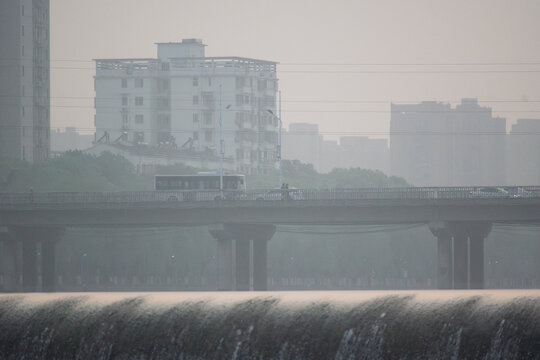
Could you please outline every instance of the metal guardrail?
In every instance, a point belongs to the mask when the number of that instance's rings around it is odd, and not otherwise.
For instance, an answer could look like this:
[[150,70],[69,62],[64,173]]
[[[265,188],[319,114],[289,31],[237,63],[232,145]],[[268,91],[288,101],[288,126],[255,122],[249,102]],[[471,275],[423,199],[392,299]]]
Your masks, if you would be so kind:
[[399,188],[368,188],[346,189],[267,189],[243,191],[217,191],[208,190],[202,191],[194,190],[172,191],[140,191],[118,192],[56,192],[0,193],[0,205],[37,204],[66,204],[89,203],[131,203],[205,201],[270,201],[283,200],[298,201],[331,200],[379,200],[451,199],[455,200],[466,199],[533,198],[540,198],[540,186],[507,186],[501,187],[485,186],[483,187],[421,187]]

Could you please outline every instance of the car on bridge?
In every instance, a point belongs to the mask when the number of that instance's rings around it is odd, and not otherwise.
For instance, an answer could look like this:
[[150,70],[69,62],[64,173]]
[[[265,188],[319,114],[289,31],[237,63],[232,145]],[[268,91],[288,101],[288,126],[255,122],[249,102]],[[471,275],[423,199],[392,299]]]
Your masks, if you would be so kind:
[[497,198],[502,197],[512,197],[508,190],[502,187],[481,187],[470,191],[469,194],[472,197],[490,198],[493,197]]
[[301,193],[298,189],[294,188],[289,188],[283,189],[279,188],[275,188],[264,192],[254,194],[255,201],[256,200],[301,200],[302,198]]

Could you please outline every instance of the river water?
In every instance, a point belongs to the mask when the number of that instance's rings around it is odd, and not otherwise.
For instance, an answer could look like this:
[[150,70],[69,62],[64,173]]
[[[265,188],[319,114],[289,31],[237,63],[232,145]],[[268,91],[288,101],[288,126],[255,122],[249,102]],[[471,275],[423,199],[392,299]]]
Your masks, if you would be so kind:
[[264,292],[224,293],[211,292],[107,293],[7,294],[0,296],[0,359],[288,359],[540,359],[540,291],[333,291],[329,292]]

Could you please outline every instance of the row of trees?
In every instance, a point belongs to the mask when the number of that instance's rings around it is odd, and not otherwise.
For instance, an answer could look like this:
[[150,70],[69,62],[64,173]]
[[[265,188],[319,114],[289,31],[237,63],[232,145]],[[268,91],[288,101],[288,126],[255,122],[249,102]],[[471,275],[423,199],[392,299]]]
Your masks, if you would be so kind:
[[[9,192],[44,191],[109,191],[132,190],[153,190],[153,174],[137,174],[133,165],[121,156],[105,152],[98,156],[84,154],[79,151],[69,151],[60,156],[35,164],[10,159],[0,158],[0,191]],[[283,178],[291,187],[304,188],[342,188],[365,187],[399,187],[408,186],[404,179],[395,177],[389,177],[381,172],[356,168],[352,169],[337,169],[327,174],[317,173],[310,164],[304,164],[297,161],[283,161]],[[269,174],[248,176],[247,181],[248,189],[280,187],[278,171],[275,170]],[[155,172],[161,174],[195,174],[200,169],[178,164],[169,166],[157,166]]]

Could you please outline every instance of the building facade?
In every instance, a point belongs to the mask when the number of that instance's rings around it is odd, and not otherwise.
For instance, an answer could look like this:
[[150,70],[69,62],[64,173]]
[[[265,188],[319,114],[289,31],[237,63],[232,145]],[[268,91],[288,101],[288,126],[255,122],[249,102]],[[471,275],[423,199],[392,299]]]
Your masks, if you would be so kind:
[[416,186],[460,186],[505,184],[506,119],[493,117],[491,108],[481,107],[475,99],[464,99],[454,109],[448,104],[437,102],[423,102],[419,104],[391,105],[390,140],[390,163],[392,175],[404,177],[407,181]]
[[43,160],[49,156],[50,148],[50,91],[49,0],[8,0],[0,2],[0,44],[1,48],[0,65],[0,154],[7,157],[16,158],[31,162]]
[[298,160],[304,163],[312,164],[315,170],[319,171],[320,150],[322,138],[319,134],[319,129],[317,124],[305,123],[291,123],[289,126],[289,131],[282,133],[282,141],[283,145],[282,152],[283,158],[289,160]]
[[276,117],[276,97],[278,86],[275,62],[238,57],[205,57],[205,44],[200,39],[186,39],[178,43],[157,43],[158,57],[154,59],[96,59],[95,93],[95,114],[96,140],[106,138],[112,140],[121,139],[128,142],[158,147],[187,147],[196,151],[211,151],[215,154],[234,159],[234,169],[227,169],[247,174],[263,174],[276,167],[276,148],[278,141],[278,121]]
[[514,185],[533,185],[540,184],[540,119],[519,119],[512,127],[508,136],[507,147],[507,183]]

